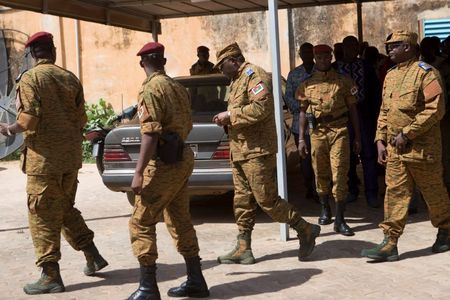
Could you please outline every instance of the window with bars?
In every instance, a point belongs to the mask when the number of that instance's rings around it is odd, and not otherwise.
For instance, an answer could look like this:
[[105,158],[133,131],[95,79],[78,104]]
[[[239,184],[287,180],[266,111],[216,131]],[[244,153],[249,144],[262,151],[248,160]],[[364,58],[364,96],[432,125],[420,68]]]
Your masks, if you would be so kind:
[[439,37],[442,41],[450,35],[450,18],[445,18],[447,19],[427,19],[422,21],[422,37],[428,37],[435,36]]

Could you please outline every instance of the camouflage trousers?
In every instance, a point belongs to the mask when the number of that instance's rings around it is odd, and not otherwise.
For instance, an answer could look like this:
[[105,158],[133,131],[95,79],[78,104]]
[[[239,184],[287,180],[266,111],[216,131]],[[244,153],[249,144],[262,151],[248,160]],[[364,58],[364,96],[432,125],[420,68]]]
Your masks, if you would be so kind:
[[385,180],[387,186],[384,201],[384,221],[379,225],[387,235],[398,238],[403,232],[407,220],[408,212],[408,207],[413,194],[415,184],[421,192],[429,210],[429,216],[433,226],[446,229],[450,229],[450,200],[443,184],[442,167],[440,159],[434,162],[425,160],[410,160],[406,161],[399,156],[394,148],[388,145],[387,149],[388,153]]
[[77,180],[78,170],[67,174],[59,175],[27,175],[28,213],[30,231],[34,246],[38,266],[45,262],[57,262],[61,258],[60,247],[60,240],[61,232],[70,245],[77,251],[85,247],[93,241],[94,234],[87,226],[79,210],[74,207],[75,198],[78,182]]
[[312,165],[314,170],[316,182],[316,188],[317,192],[320,197],[332,194],[336,201],[344,201],[348,191],[347,180],[347,175],[350,163],[350,151],[348,130],[346,126],[338,127],[329,127],[321,126],[311,132],[311,147]]
[[234,185],[234,211],[236,222],[240,232],[252,231],[254,227],[258,204],[265,213],[266,213],[275,221],[285,223],[292,225],[302,219],[298,211],[290,204],[278,196],[276,174],[276,154],[270,154],[242,161],[237,161],[232,163],[232,169]]
[[442,160],[444,172],[444,183],[446,187],[449,196],[450,198],[450,111],[447,111],[446,115],[444,117],[441,121],[440,126],[441,126],[442,146]]
[[129,224],[129,228],[132,248],[134,254],[138,259],[141,265],[148,266],[154,264],[158,258],[156,234],[156,224],[163,218],[167,228],[175,243],[178,252],[185,257],[190,257],[197,256],[199,252],[199,248],[196,234],[191,219],[189,208],[189,197],[187,193],[187,182],[189,177],[192,172],[194,163],[193,154],[190,148],[186,147],[184,151],[184,156],[183,160],[174,164],[168,165],[158,161],[157,162],[151,161],[149,165],[144,172],[144,178],[142,194],[136,196],[134,208]]

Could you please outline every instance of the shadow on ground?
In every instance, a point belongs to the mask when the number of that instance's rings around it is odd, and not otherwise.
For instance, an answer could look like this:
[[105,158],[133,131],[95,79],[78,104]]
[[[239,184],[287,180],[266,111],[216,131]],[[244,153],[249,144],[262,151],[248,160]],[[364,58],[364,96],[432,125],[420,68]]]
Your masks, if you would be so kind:
[[252,274],[259,275],[258,277],[222,283],[222,284],[210,287],[211,298],[216,299],[231,299],[237,297],[242,297],[270,293],[274,293],[294,286],[298,286],[304,284],[314,276],[322,273],[322,270],[318,269],[290,269],[292,270],[279,271],[257,272],[236,272],[227,274],[227,276],[238,276],[242,274]]
[[[332,241],[326,241],[322,243],[316,245],[312,253],[305,261],[319,261],[331,259],[348,258],[359,258],[362,249],[366,249],[375,247],[377,245],[374,243],[365,241],[357,240],[334,240]],[[298,257],[298,250],[296,249],[294,250],[289,250],[272,254],[265,255],[259,258],[257,256],[257,262],[260,262],[268,260],[272,260],[281,259],[289,257]]]
[[[137,288],[140,276],[140,270],[137,266],[136,268],[122,269],[100,272],[95,276],[102,279],[102,280],[94,282],[89,282],[79,283],[71,285],[67,285],[66,288],[67,292],[73,291],[98,287],[101,286],[114,286],[132,283],[136,283],[136,288]],[[163,282],[179,278],[180,284],[185,280],[186,272],[185,263],[179,263],[177,264],[157,264],[157,282]],[[218,265],[217,260],[202,260],[202,269],[203,271]],[[130,295],[133,291],[135,290],[130,290]]]

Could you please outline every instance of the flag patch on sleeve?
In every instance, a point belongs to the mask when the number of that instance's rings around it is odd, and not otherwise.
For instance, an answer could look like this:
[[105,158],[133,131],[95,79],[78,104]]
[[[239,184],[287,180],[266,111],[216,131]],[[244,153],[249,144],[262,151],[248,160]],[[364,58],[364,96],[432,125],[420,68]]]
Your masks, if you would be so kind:
[[254,87],[251,90],[251,92],[255,95],[256,95],[264,90],[264,87],[262,83],[261,82],[259,83]]

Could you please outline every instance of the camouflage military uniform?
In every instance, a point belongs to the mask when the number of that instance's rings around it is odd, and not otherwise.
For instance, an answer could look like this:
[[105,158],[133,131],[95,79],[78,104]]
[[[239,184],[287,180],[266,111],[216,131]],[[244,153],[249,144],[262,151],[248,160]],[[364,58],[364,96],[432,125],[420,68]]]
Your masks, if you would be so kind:
[[[162,214],[170,234],[174,240],[178,251],[185,257],[193,257],[198,255],[199,249],[196,234],[191,221],[189,209],[189,200],[187,192],[187,181],[193,169],[194,161],[193,153],[189,147],[184,147],[183,160],[172,164],[166,164],[156,158],[150,161],[144,173],[144,178],[142,194],[136,197],[134,210],[129,223],[132,248],[141,265],[149,266],[154,264],[158,256],[157,251],[155,225],[160,221]],[[144,81],[139,96],[139,113],[142,134],[170,132],[175,132],[185,141],[192,127],[190,100],[185,88],[170,78],[164,72],[160,71],[151,75]]]
[[321,72],[317,71],[308,79],[301,83],[297,91],[302,106],[308,105],[308,111],[313,113],[318,123],[316,129],[310,130],[312,163],[316,178],[317,192],[321,197],[333,194],[335,201],[340,202],[344,201],[347,194],[347,176],[350,156],[349,139],[347,128],[348,117],[347,116],[348,106],[356,103],[356,99],[354,95],[358,91],[354,87],[353,81],[345,76],[338,73],[332,69],[327,72]]
[[276,184],[276,153],[277,149],[274,113],[273,98],[268,89],[270,85],[268,74],[258,66],[246,62],[240,66],[238,77],[231,83],[228,104],[228,111],[230,111],[231,124],[229,132],[233,177],[235,187],[234,210],[236,221],[240,232],[247,232],[252,231],[255,223],[257,204],[275,221],[294,224],[301,220],[300,214],[290,204],[279,197]]
[[[387,152],[385,210],[384,220],[380,225],[386,236],[396,239],[402,234],[407,219],[408,205],[412,196],[414,182],[422,193],[429,210],[429,215],[433,226],[443,229],[450,229],[450,202],[443,183],[441,156],[441,135],[439,125],[439,121],[444,114],[444,100],[442,92],[442,85],[437,71],[427,64],[414,60],[410,60],[399,64],[387,74],[383,89],[383,101],[378,122],[376,140],[384,141],[387,145]],[[400,154],[389,142],[401,132],[409,139],[405,152]]]
[[23,74],[18,86],[18,113],[17,123],[25,128],[24,122],[37,123],[36,129],[24,131],[25,149],[22,158],[23,168],[27,175],[27,187],[30,231],[35,249],[37,260],[36,264],[40,265],[45,262],[57,262],[60,258],[60,235],[61,231],[72,247],[77,250],[85,248],[92,242],[94,234],[86,225],[80,213],[74,206],[77,183],[78,168],[81,168],[82,154],[81,146],[82,140],[82,129],[87,121],[84,105],[84,99],[82,87],[78,79],[71,73],[53,64],[50,60],[39,59],[35,67]]
[[203,65],[198,62],[197,62],[191,66],[190,71],[190,75],[204,75],[216,73],[219,72],[214,68],[214,64],[208,61],[204,63],[206,64],[204,65]]

